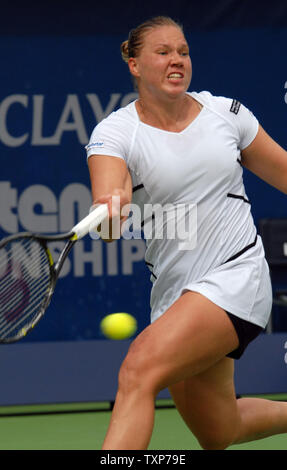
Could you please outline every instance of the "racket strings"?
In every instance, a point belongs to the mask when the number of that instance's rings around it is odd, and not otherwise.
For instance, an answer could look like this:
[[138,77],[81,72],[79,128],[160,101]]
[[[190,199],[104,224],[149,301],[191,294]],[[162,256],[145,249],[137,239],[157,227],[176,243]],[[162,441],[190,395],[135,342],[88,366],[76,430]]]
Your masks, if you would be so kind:
[[47,296],[50,284],[50,264],[48,256],[43,246],[35,240],[31,238],[19,238],[9,243],[0,249],[0,329],[1,337],[9,338],[15,336],[23,327],[32,322],[38,316],[42,305]]
[[[3,318],[1,314],[0,323],[0,331],[3,333],[9,334],[23,323],[27,321],[31,315],[32,311],[38,311],[41,305],[42,301],[41,292],[32,296],[27,296],[22,299],[22,293],[19,292],[13,302],[7,303],[5,308],[7,312]],[[29,301],[29,308],[26,308],[28,304]],[[46,289],[43,293],[46,294]],[[0,300],[2,303],[2,298]]]
[[[8,301],[13,291],[13,287],[17,284],[21,285],[24,290],[26,284],[23,278],[21,271],[19,271],[15,260],[11,262],[14,264],[13,273],[10,267],[3,277],[3,281],[1,284],[1,275],[0,278],[0,295],[1,301]],[[30,285],[34,289],[40,288],[42,283],[41,279],[34,277],[34,282],[32,278]],[[38,258],[34,258],[34,261],[31,261],[30,269],[38,266],[39,262]],[[12,300],[16,300],[17,296],[21,296],[21,289],[15,289],[16,295],[14,295]],[[40,253],[42,257],[47,257],[44,251]],[[46,262],[44,258],[40,260],[41,265]]]
[[25,295],[23,299],[16,299],[16,303],[8,305],[5,307],[9,312],[9,314],[5,314],[0,325],[0,329],[2,337],[13,336],[25,325],[27,328],[27,325],[31,324],[36,315],[40,310],[42,303],[43,297],[30,297]]

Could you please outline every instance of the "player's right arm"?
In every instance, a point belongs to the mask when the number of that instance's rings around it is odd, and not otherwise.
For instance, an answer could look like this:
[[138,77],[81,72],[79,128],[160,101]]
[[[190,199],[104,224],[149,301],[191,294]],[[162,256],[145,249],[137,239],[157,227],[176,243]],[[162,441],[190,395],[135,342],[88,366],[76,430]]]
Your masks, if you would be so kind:
[[[118,217],[122,208],[131,202],[132,194],[132,181],[126,163],[123,159],[111,156],[99,155],[91,155],[88,159],[88,163],[91,185],[93,205],[106,203],[108,204],[110,221],[115,217]],[[106,238],[105,235],[102,235],[103,240],[108,241],[113,241],[111,237]],[[115,203],[115,201],[120,201],[120,208]],[[113,198],[113,196],[117,196],[119,198]],[[121,218],[122,222],[125,218]]]

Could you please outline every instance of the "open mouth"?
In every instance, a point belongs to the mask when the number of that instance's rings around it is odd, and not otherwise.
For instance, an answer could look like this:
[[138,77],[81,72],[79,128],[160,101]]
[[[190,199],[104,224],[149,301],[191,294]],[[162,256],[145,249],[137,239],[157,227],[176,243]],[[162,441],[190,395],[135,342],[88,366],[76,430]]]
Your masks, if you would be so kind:
[[172,80],[176,80],[181,79],[185,76],[181,73],[177,72],[172,72],[174,73],[170,73],[168,76],[168,79]]

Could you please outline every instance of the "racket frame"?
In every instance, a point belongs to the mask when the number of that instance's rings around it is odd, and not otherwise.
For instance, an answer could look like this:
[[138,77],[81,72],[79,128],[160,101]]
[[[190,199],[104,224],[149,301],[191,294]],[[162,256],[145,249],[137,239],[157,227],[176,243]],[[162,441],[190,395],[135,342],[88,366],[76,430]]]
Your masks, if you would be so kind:
[[[18,331],[14,336],[6,337],[0,337],[0,343],[7,344],[15,342],[26,336],[28,332],[29,332],[33,329],[43,316],[49,305],[62,267],[72,248],[77,239],[74,232],[70,232],[62,235],[45,235],[28,232],[24,232],[12,235],[11,235],[0,241],[0,249],[5,247],[7,244],[22,238],[32,239],[41,245],[45,252],[49,263],[49,270],[50,278],[45,297],[44,297],[37,313],[35,317]],[[67,241],[57,261],[55,263],[47,244],[48,242],[59,241],[66,241]]]
[[[108,204],[99,204],[101,205],[94,206],[94,208],[87,216],[74,226],[70,232],[56,235],[46,235],[29,232],[22,232],[8,236],[0,241],[0,249],[9,243],[20,238],[31,238],[39,243],[45,251],[48,258],[50,271],[50,282],[47,289],[47,293],[43,300],[38,312],[32,321],[31,321],[25,326],[21,328],[17,334],[8,338],[0,336],[0,343],[8,343],[15,342],[24,337],[39,321],[43,316],[49,305],[62,267],[64,262],[76,241],[84,237],[88,232],[106,219],[109,215]],[[55,263],[47,245],[48,242],[59,241],[66,241],[67,241],[58,259]]]

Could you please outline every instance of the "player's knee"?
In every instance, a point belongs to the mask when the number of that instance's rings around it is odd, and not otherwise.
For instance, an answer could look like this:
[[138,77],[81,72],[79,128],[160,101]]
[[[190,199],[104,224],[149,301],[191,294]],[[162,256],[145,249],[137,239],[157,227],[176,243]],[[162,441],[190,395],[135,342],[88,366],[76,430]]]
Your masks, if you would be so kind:
[[203,450],[224,450],[226,449],[231,445],[232,441],[227,440],[222,441],[218,440],[216,438],[211,440],[206,440],[202,442],[200,442],[200,444]]
[[152,391],[156,386],[152,378],[152,364],[148,356],[145,351],[141,351],[141,348],[136,345],[132,344],[121,366],[119,373],[118,382],[119,390],[126,393],[135,392],[140,389],[143,391]]
[[218,429],[213,431],[211,430],[208,431],[203,435],[198,438],[199,443],[204,450],[224,450],[230,446],[234,441],[234,432],[231,430],[218,430]]
[[138,387],[140,379],[137,364],[134,363],[128,355],[127,356],[121,366],[119,373],[118,382],[118,387],[120,391],[127,393],[130,391],[134,390]]

